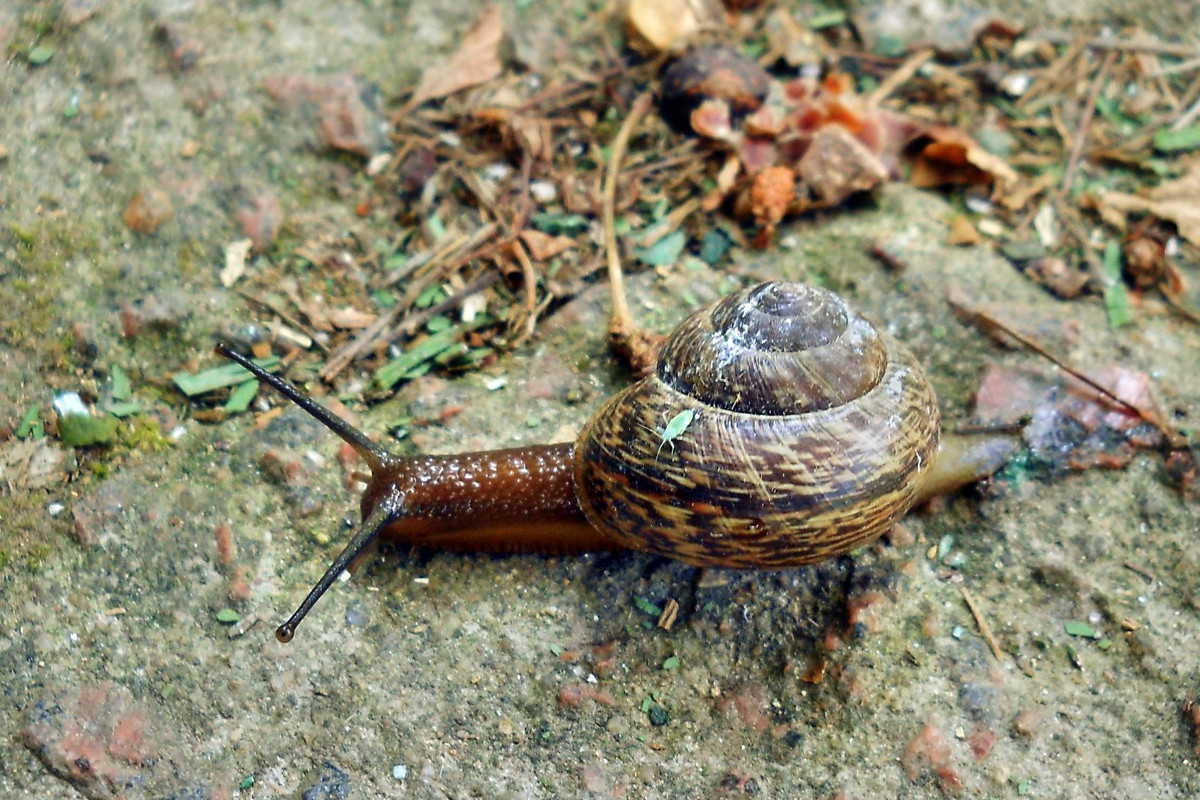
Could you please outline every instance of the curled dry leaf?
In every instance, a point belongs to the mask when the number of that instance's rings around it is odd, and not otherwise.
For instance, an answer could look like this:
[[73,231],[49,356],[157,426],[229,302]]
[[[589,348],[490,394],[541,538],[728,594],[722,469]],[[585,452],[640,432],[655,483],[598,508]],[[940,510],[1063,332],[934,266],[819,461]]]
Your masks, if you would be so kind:
[[526,229],[520,232],[520,238],[527,248],[532,259],[536,261],[547,261],[564,252],[577,246],[577,242],[573,237],[562,235],[554,236],[532,229]]
[[736,142],[737,138],[733,130],[729,106],[725,100],[711,98],[705,100],[690,113],[690,122],[692,130],[704,137],[731,143]]
[[1188,173],[1178,179],[1164,183],[1142,196],[1116,192],[1104,192],[1100,198],[1101,203],[1121,211],[1145,212],[1175,224],[1181,236],[1200,246],[1200,164],[1192,166]]
[[910,181],[914,186],[925,188],[950,184],[980,184],[995,183],[998,190],[1002,191],[1017,182],[1017,174],[1003,159],[985,150],[961,129],[946,126],[931,126],[922,132],[914,144],[919,150],[914,160]]
[[1125,276],[1134,286],[1140,289],[1152,288],[1162,282],[1168,273],[1165,244],[1154,238],[1135,232],[1128,237],[1123,245],[1123,263]]
[[499,55],[499,48],[504,32],[503,22],[499,6],[490,3],[463,36],[460,46],[451,56],[426,68],[409,104],[415,106],[431,99],[437,99],[486,82],[500,75],[502,66]]

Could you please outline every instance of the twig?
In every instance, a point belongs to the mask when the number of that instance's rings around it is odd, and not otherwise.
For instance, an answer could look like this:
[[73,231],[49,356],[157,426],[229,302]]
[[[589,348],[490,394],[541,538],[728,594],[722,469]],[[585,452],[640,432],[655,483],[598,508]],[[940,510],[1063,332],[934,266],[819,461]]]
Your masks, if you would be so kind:
[[626,168],[625,173],[627,177],[643,177],[683,164],[695,163],[699,160],[697,153],[699,148],[696,140],[690,140],[675,148],[657,160],[644,160],[639,163],[634,163],[634,159],[630,159],[631,165]]
[[[351,342],[339,349],[327,362],[318,374],[322,380],[329,381],[339,373],[362,353],[369,349],[396,321],[409,308],[405,302],[399,302],[382,315]],[[498,243],[484,244],[450,259],[445,268],[448,273],[477,258],[484,257],[507,242],[503,241]],[[499,230],[499,224],[490,223],[466,238],[471,241],[484,240],[493,237]],[[431,264],[460,248],[456,246],[444,249],[426,263]],[[484,229],[489,229],[486,237],[480,235]]]
[[623,63],[603,70],[596,74],[585,79],[571,81],[547,87],[516,106],[513,110],[516,113],[522,113],[536,108],[543,114],[551,106],[551,102],[580,91],[584,92],[595,91],[596,87],[611,79],[620,75],[627,70]]
[[640,247],[647,248],[651,247],[666,236],[679,228],[686,219],[701,207],[701,198],[693,197],[674,209],[653,225],[645,235],[635,240]]
[[[635,127],[650,108],[652,97],[651,92],[645,92],[635,99],[626,118],[613,141],[602,191],[602,218],[610,288],[612,297],[612,313],[609,329],[610,342],[630,363],[635,372],[641,372],[646,369],[647,360],[645,336],[639,333],[633,321],[627,304],[615,224],[615,212],[617,181],[620,165]],[[648,362],[654,361],[651,353]]]
[[313,345],[323,352],[328,352],[327,348],[317,339],[309,328],[298,320],[266,299],[255,295],[244,289],[239,289],[237,293],[247,300],[269,311],[297,330],[302,332],[312,341]]
[[[1150,53],[1188,59],[1200,57],[1200,49],[1194,46],[1166,43],[1145,39],[1140,40],[1122,39],[1099,36],[1081,40],[1082,45],[1088,48],[1108,51]],[[1032,41],[1044,41],[1057,45],[1073,43],[1078,40],[1075,35],[1064,32],[1046,31],[1027,38]]]
[[456,240],[440,248],[429,248],[410,257],[404,264],[388,273],[383,282],[383,286],[391,286],[403,280],[417,270],[432,262],[448,257],[456,251],[475,248],[492,238],[501,229],[497,222],[488,222],[471,233]]
[[1100,287],[1107,288],[1114,282],[1105,269],[1101,259],[1097,253],[1074,209],[1064,204],[1057,210],[1059,218],[1073,238],[1078,242],[1095,284]]
[[523,244],[518,240],[513,241],[512,250],[513,254],[522,270],[523,276],[525,299],[525,317],[521,324],[522,329],[513,341],[514,345],[522,342],[532,335],[536,321],[537,305],[537,278],[534,266]]
[[1200,114],[1200,100],[1195,102],[1170,125],[1170,130],[1179,130],[1191,124]]
[[960,586],[960,591],[968,608],[972,615],[981,634],[990,647],[997,661],[1004,663],[1007,659],[981,611],[972,595],[965,586]]
[[1090,89],[1081,117],[1059,191],[1056,200],[1056,205],[1060,211],[1072,185],[1081,160],[1088,130],[1094,115],[1099,93],[1105,84],[1109,72],[1116,58],[1116,51],[1110,51],[1106,55]]
[[1072,41],[1068,48],[1045,69],[1041,75],[1014,104],[1019,109],[1023,109],[1037,98],[1041,97],[1043,93],[1061,79],[1067,68],[1085,48],[1085,41],[1076,39]]
[[1149,582],[1154,583],[1157,579],[1155,575],[1146,568],[1128,561],[1124,561],[1122,565],[1126,568],[1147,579]]
[[402,336],[411,336],[423,325],[435,316],[458,306],[469,297],[488,288],[497,282],[501,274],[495,270],[488,270],[455,294],[405,318],[390,332],[383,338],[389,343]]
[[1153,78],[1166,77],[1172,75],[1190,71],[1200,68],[1200,58],[1195,58],[1174,64],[1159,67],[1146,73],[1144,77]]
[[1184,318],[1194,323],[1200,324],[1200,313],[1186,305],[1181,297],[1164,282],[1159,283],[1158,288],[1171,309]]
[[927,48],[912,55],[892,73],[879,84],[866,98],[866,104],[869,109],[877,106],[893,92],[913,77],[919,69],[935,55],[935,51],[931,48]]

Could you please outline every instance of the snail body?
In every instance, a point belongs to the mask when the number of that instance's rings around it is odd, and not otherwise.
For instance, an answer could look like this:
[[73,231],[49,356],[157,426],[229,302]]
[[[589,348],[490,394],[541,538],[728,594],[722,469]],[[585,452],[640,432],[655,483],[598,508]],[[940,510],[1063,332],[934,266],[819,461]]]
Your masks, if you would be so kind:
[[855,549],[882,534],[920,498],[984,477],[1004,462],[1012,448],[1010,442],[982,442],[951,464],[936,463],[941,422],[933,389],[912,354],[894,339],[879,332],[833,292],[801,284],[765,283],[739,292],[687,318],[666,341],[653,374],[612,397],[587,421],[577,442],[442,456],[399,457],[389,453],[292,386],[221,345],[217,349],[290,398],[354,446],[370,467],[371,479],[362,499],[362,526],[289,620],[275,634],[289,642],[299,621],[350,562],[377,537],[433,548],[562,554],[600,549],[630,549],[656,553],[699,566],[778,568],[819,561]]

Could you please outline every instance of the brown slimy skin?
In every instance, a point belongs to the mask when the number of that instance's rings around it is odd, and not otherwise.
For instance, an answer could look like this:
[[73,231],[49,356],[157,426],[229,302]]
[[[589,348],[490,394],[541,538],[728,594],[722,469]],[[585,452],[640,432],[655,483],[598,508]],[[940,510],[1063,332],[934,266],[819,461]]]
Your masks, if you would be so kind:
[[[910,351],[879,333],[832,292],[803,285],[776,283],[749,288],[689,317],[666,342],[655,373],[612,398],[587,423],[577,443],[436,456],[395,457],[287,383],[220,345],[218,350],[291,399],[355,447],[371,468],[371,478],[362,501],[363,525],[292,616],[275,634],[284,642],[331,583],[376,537],[427,548],[514,553],[566,554],[597,550],[629,549],[657,553],[699,566],[775,569],[820,561],[855,549],[877,538],[919,501],[984,477],[1002,465],[1016,446],[1011,437],[940,437],[940,416],[933,390]],[[690,422],[664,446],[664,421],[690,410]]]

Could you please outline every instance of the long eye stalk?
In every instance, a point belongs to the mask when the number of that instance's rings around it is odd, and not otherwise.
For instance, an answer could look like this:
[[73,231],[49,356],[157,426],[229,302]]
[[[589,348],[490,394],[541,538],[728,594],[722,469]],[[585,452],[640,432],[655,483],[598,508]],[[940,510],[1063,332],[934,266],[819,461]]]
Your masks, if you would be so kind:
[[306,616],[315,604],[353,560],[365,550],[374,540],[381,530],[400,514],[400,509],[386,503],[381,503],[363,522],[349,542],[306,596],[293,614],[281,625],[275,631],[276,638],[283,644],[291,641],[298,625]]
[[306,395],[289,382],[268,372],[252,361],[223,344],[217,344],[215,348],[216,353],[235,362],[247,370],[260,381],[269,385],[315,418],[352,446],[368,464],[373,471],[377,469],[388,461],[389,455],[383,448],[371,441],[361,432]]
[[[384,467],[391,458],[385,450],[370,440],[361,432],[303,393],[290,383],[268,372],[249,359],[222,344],[218,344],[215,349],[218,354],[235,362],[247,370],[257,379],[275,389],[334,432],[353,447],[366,461],[373,473]],[[352,538],[289,619],[275,630],[276,638],[283,643],[291,642],[297,626],[348,565],[369,546],[383,529],[403,512],[398,500],[380,503],[364,520]]]

